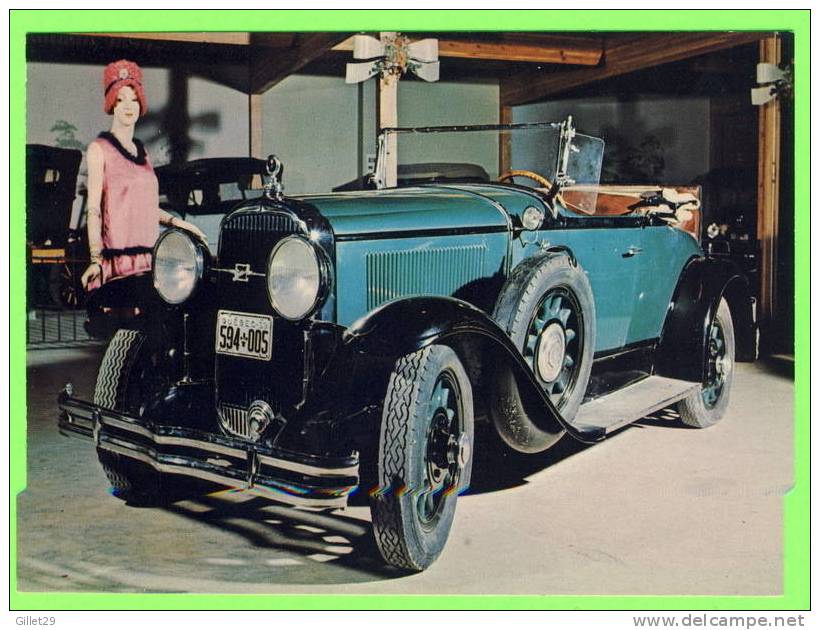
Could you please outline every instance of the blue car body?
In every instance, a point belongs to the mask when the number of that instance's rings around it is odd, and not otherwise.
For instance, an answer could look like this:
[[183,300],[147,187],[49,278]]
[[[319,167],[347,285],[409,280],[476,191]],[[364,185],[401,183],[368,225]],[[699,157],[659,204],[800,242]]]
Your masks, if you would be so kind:
[[[636,213],[610,218],[603,227],[595,216],[580,216],[560,206],[559,219],[547,220],[543,228],[527,235],[526,239],[514,238],[512,217],[520,217],[525,208],[536,205],[548,216],[549,212],[542,198],[531,192],[500,185],[463,184],[450,186],[435,185],[386,191],[303,196],[302,200],[315,206],[329,221],[336,238],[336,313],[333,321],[346,327],[378,306],[390,300],[417,295],[459,296],[467,285],[499,275],[506,277],[513,268],[546,246],[567,248],[587,273],[596,299],[597,333],[596,353],[659,337],[667,309],[682,269],[690,259],[704,255],[693,235],[665,224],[649,225]],[[639,255],[625,256],[631,249],[641,249]]]

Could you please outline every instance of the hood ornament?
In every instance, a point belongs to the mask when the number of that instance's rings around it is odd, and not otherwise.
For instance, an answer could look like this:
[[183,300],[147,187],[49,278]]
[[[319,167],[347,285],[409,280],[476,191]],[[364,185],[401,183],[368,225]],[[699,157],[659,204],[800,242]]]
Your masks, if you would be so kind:
[[269,199],[281,201],[283,197],[283,187],[281,181],[283,170],[283,165],[280,159],[276,156],[272,154],[267,157],[266,169],[268,176],[268,180],[264,187],[264,195]]

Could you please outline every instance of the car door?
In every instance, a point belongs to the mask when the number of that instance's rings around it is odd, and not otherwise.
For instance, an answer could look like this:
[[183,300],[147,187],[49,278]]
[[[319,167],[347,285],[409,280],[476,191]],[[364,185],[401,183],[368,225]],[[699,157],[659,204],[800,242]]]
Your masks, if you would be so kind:
[[691,235],[658,219],[655,223],[646,223],[640,234],[640,252],[635,257],[637,263],[637,272],[633,312],[627,335],[628,343],[657,338],[660,336],[665,317],[682,269],[690,258],[702,254],[698,244]]
[[619,348],[633,341],[630,335],[636,294],[636,283],[642,252],[640,223],[633,217],[604,217],[575,215],[565,217],[564,228],[555,237],[554,245],[563,245],[569,248],[589,278],[595,300],[596,316],[596,352],[603,352]]

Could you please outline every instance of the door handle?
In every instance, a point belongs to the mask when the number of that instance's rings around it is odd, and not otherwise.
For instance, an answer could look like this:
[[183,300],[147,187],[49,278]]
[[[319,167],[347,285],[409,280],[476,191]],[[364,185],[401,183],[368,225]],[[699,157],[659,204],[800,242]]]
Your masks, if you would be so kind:
[[643,248],[635,246],[630,246],[627,251],[622,254],[622,257],[626,258],[635,256],[643,251]]

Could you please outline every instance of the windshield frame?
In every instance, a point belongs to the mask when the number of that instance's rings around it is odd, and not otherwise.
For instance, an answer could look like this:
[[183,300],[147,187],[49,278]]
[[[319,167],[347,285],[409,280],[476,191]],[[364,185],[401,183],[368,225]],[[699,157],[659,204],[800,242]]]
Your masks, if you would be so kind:
[[576,134],[571,115],[561,122],[537,122],[502,124],[458,125],[451,125],[416,127],[387,127],[380,130],[377,143],[377,155],[374,172],[371,177],[377,189],[382,189],[396,186],[397,178],[398,162],[394,159],[391,166],[390,153],[396,154],[397,136],[408,134],[463,133],[489,131],[508,131],[538,129],[553,129],[559,132],[559,162],[557,166],[556,180],[549,194],[551,199],[565,186],[576,183],[568,176],[567,169],[570,157],[570,147]]

